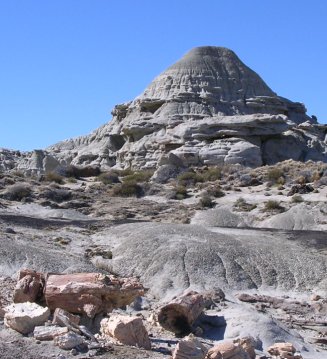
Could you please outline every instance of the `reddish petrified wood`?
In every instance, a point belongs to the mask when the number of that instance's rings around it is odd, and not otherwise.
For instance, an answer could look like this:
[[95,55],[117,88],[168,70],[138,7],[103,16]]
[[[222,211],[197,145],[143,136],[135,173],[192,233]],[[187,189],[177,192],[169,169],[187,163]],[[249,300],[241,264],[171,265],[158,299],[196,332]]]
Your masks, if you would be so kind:
[[96,273],[76,273],[72,274],[49,274],[47,280],[44,294],[47,306],[52,310],[57,308],[61,308],[71,313],[76,313],[85,314],[92,319],[96,314],[104,311],[109,312],[115,308],[119,308],[130,304],[138,296],[144,295],[145,289],[136,279],[130,278],[123,278],[119,279],[112,276]]
[[205,302],[202,295],[194,291],[190,291],[184,295],[180,296],[161,308],[158,314],[158,320],[161,326],[167,330],[174,332],[177,335],[185,335],[191,332],[192,326],[195,321],[203,311],[205,306]]
[[45,282],[45,278],[43,274],[29,269],[23,269],[19,272],[18,281],[14,290],[13,299],[13,303],[33,302],[37,301],[37,299],[41,299],[44,286]]

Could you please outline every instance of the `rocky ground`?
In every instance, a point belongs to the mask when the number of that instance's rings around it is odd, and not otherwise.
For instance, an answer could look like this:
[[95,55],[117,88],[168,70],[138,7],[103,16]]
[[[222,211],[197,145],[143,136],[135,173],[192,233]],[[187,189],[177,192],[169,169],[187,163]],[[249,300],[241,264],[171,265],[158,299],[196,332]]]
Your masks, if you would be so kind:
[[[327,288],[326,275],[327,225],[326,188],[327,178],[326,165],[319,163],[301,164],[290,160],[278,165],[262,167],[254,170],[241,167],[207,168],[183,173],[162,183],[150,181],[151,174],[120,173],[117,180],[96,176],[72,178],[68,177],[26,177],[20,173],[0,173],[0,274],[1,278],[0,307],[10,304],[17,273],[22,268],[30,268],[38,271],[59,273],[92,272],[112,273],[122,276],[136,276],[149,290],[139,307],[126,307],[127,313],[143,316],[154,350],[148,351],[112,343],[113,352],[77,352],[77,358],[84,358],[93,356],[123,358],[168,358],[180,339],[160,327],[154,318],[161,304],[191,288],[201,293],[221,289],[226,295],[225,300],[212,303],[204,313],[208,316],[221,318],[218,326],[201,324],[195,333],[200,341],[211,346],[218,340],[249,336],[260,338],[259,352],[276,342],[284,341],[291,342],[304,358],[323,358],[327,353],[326,340]],[[3,358],[74,357],[72,353],[60,349],[49,342],[39,342],[5,327],[0,321],[0,347]],[[128,183],[133,192],[124,192],[123,185]],[[135,177],[127,180],[127,175]],[[222,317],[227,325],[222,325]]]

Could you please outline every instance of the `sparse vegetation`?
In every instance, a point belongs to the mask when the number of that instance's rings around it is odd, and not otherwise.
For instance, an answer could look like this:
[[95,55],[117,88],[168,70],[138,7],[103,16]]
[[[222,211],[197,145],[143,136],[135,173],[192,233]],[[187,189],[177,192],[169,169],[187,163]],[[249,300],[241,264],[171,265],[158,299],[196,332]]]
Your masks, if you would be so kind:
[[221,179],[222,174],[222,170],[221,167],[217,167],[210,167],[203,171],[202,173],[202,177],[205,182],[210,181],[216,181],[220,179]]
[[107,185],[121,182],[119,180],[119,176],[117,172],[113,171],[109,171],[107,172],[102,173],[98,176],[98,180],[102,182],[103,184]]
[[204,182],[204,180],[203,176],[193,171],[187,171],[189,172],[184,172],[177,176],[177,178],[178,184],[186,187],[193,186],[197,183],[200,182]]
[[240,211],[248,212],[251,211],[257,207],[256,204],[251,204],[246,202],[245,199],[240,197],[240,198],[237,199],[233,206],[235,210]]
[[20,184],[15,184],[8,187],[2,195],[3,198],[13,201],[20,201],[30,196],[32,192],[31,188],[27,184],[23,184],[19,183]]
[[274,200],[270,200],[266,202],[265,201],[264,210],[265,211],[274,211],[283,212],[285,208],[280,205],[280,202]]
[[277,167],[273,167],[268,170],[266,176],[268,181],[270,181],[274,183],[283,184],[285,183],[284,174],[283,170],[282,169]]
[[64,189],[48,188],[43,192],[42,192],[41,196],[46,199],[54,201],[58,203],[69,200],[72,198],[72,194],[71,191]]
[[143,189],[137,182],[133,181],[129,181],[121,183],[115,185],[112,189],[110,193],[112,195],[118,197],[141,197],[143,194]]
[[53,172],[48,172],[45,176],[45,180],[48,182],[54,182],[58,184],[62,184],[64,183],[64,179],[63,176],[57,173],[58,172]]
[[126,176],[123,179],[124,182],[128,182],[132,181],[139,182],[147,182],[152,176],[154,172],[153,170],[145,170],[141,171],[137,171]]
[[296,194],[292,196],[292,200],[291,198],[292,203],[300,203],[304,201],[303,197],[300,195]]
[[224,196],[225,196],[225,194],[221,188],[220,186],[216,186],[208,188],[207,193],[208,191],[208,194],[216,198],[220,198]]
[[185,186],[179,185],[175,187],[174,186],[171,198],[173,199],[182,200],[186,198],[187,198],[187,188]]
[[211,208],[215,206],[215,202],[213,200],[211,196],[206,193],[201,196],[199,203],[200,208]]
[[303,185],[307,183],[308,182],[307,178],[303,175],[300,176],[295,179],[295,182],[301,185]]
[[86,177],[91,177],[98,176],[100,173],[100,168],[96,166],[86,166],[80,167],[73,165],[69,165],[67,166],[63,166],[58,168],[55,172],[61,176],[64,177],[71,177],[75,178]]

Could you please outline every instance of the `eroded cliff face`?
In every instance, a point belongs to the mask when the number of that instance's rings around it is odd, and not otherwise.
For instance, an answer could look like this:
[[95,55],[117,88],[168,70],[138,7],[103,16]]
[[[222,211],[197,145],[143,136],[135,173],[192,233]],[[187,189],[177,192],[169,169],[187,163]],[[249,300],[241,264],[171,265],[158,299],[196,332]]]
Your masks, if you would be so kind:
[[115,106],[112,112],[112,120],[89,135],[58,143],[37,154],[42,160],[35,161],[35,153],[24,154],[19,157],[11,155],[11,167],[26,170],[44,172],[58,164],[98,165],[105,169],[111,167],[157,168],[173,155],[186,166],[216,165],[226,163],[239,163],[245,166],[255,167],[288,159],[304,161],[315,160],[327,161],[326,125],[317,125],[316,120],[306,115],[306,110],[303,104],[290,101],[275,94],[256,73],[246,66],[230,49],[206,46],[193,49],[180,60],[154,79],[141,95],[130,102]]

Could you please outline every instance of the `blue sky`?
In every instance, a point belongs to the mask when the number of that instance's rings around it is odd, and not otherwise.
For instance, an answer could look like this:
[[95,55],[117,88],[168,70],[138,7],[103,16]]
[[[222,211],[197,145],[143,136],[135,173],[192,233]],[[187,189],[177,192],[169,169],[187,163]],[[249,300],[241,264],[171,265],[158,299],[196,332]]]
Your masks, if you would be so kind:
[[258,73],[275,92],[294,101],[305,102],[309,115],[315,114],[322,123],[327,123],[326,86],[327,82],[327,0],[298,1],[284,0],[267,1],[261,0],[164,0],[0,0],[0,147],[27,150],[42,148],[64,139],[88,133],[111,119],[110,112],[114,105],[132,99],[143,91],[153,78],[195,46],[207,45],[228,47],[235,51],[242,61]]

